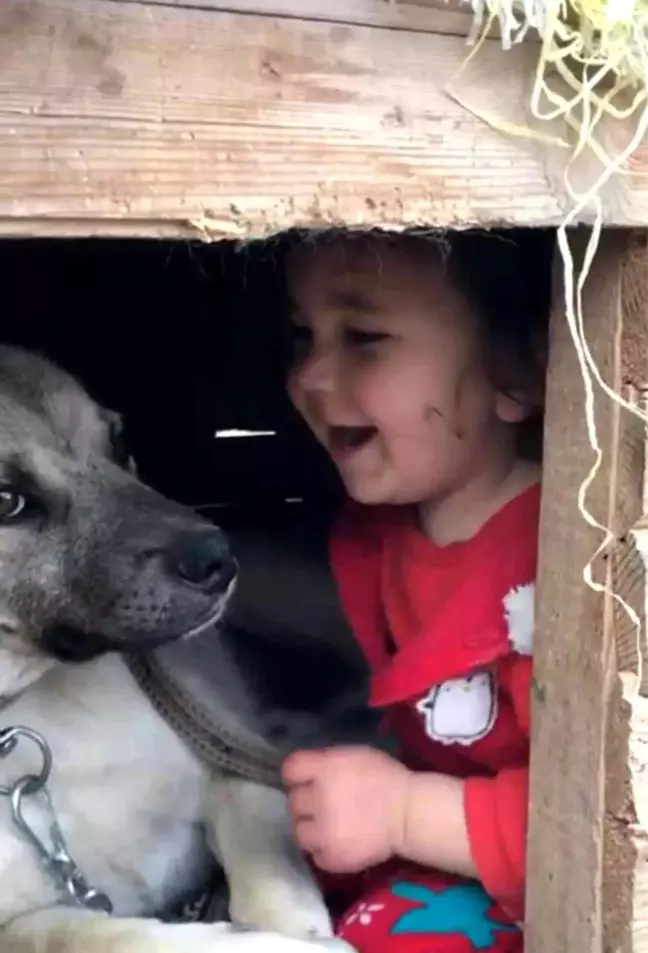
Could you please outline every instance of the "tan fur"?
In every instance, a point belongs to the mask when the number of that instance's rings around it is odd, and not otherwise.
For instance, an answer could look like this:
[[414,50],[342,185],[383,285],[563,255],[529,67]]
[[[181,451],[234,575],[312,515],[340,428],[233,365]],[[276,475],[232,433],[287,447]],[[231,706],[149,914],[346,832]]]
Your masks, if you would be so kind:
[[[329,918],[318,889],[291,838],[285,800],[282,793],[231,777],[211,776],[142,695],[119,654],[104,654],[78,665],[58,662],[43,648],[44,633],[64,623],[82,640],[85,627],[104,626],[116,645],[133,636],[128,614],[134,604],[141,616],[152,588],[158,587],[149,610],[171,627],[178,611],[189,624],[214,610],[172,582],[151,572],[124,608],[119,604],[120,586],[140,586],[130,567],[131,541],[112,538],[113,526],[125,527],[131,498],[136,501],[133,522],[145,545],[164,529],[172,543],[175,531],[207,533],[196,517],[158,497],[110,462],[105,419],[88,397],[65,374],[32,356],[0,347],[0,485],[14,480],[17,459],[47,503],[39,517],[0,525],[0,727],[23,724],[43,734],[52,748],[54,767],[48,787],[57,816],[72,854],[91,883],[109,894],[116,909],[112,918],[61,905],[32,848],[13,826],[8,800],[0,797],[0,950],[4,953],[306,953],[316,939],[332,944]],[[205,881],[212,850],[222,863],[231,887],[231,909],[238,923],[256,929],[242,933],[222,924],[168,925],[153,919],[155,912]],[[38,758],[28,742],[0,761],[0,784],[38,769]],[[100,613],[94,608],[99,586],[117,587]],[[155,638],[158,624],[152,615],[147,638]],[[35,804],[29,819],[38,821],[41,808]],[[81,604],[86,589],[92,598]],[[227,595],[215,608],[222,611]]]

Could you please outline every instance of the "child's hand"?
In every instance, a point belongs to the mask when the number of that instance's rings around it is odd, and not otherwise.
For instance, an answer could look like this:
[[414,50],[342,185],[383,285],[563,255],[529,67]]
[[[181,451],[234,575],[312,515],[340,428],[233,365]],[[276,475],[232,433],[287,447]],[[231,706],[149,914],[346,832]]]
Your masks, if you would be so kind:
[[309,854],[321,869],[334,873],[354,873],[386,860],[398,852],[406,817],[406,804],[410,773],[402,764],[380,751],[367,747],[357,746],[297,752],[287,758],[283,765],[282,776],[287,788],[296,839],[300,847]]

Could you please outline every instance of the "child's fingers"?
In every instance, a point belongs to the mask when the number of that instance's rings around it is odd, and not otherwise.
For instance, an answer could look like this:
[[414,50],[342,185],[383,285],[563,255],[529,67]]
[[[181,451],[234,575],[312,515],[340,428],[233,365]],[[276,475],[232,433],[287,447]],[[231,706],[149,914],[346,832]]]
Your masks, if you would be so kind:
[[282,779],[288,787],[311,783],[316,777],[320,769],[322,757],[320,752],[315,751],[297,751],[288,756],[283,762],[281,770]]
[[288,798],[289,809],[294,820],[313,819],[316,815],[316,809],[314,793],[312,785],[301,785],[293,788],[289,791]]

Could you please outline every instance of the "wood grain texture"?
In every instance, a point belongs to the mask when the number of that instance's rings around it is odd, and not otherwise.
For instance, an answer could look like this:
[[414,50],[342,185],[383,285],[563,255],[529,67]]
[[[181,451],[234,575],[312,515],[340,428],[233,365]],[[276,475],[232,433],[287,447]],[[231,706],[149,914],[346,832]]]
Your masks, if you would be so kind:
[[[467,36],[471,29],[473,18],[471,3],[466,0],[147,0],[151,3],[208,9],[268,16],[275,16],[412,31],[418,31]],[[113,0],[113,2],[132,2],[132,0]]]
[[[536,638],[534,652],[534,681],[526,949],[532,953],[648,950],[646,839],[647,699],[637,694],[638,654],[645,655],[644,627],[639,642],[610,597],[590,591],[581,573],[603,537],[587,525],[577,509],[577,492],[594,459],[585,431],[583,386],[564,314],[563,291],[558,286],[553,320],[548,390]],[[645,603],[645,571],[628,532],[642,516],[645,466],[645,429],[642,422],[599,393],[596,402],[597,427],[604,463],[588,495],[588,508],[598,520],[612,529],[618,542],[596,561],[595,578],[612,586],[643,614]],[[586,330],[590,347],[605,380],[619,391],[623,386],[628,340],[645,342],[648,331],[648,291],[645,235],[612,231],[605,234],[585,289]]]
[[[536,49],[529,43],[504,54],[496,40],[486,43],[475,63],[457,80],[468,49],[459,37],[110,0],[5,0],[0,7],[0,234],[106,234],[228,238],[261,237],[291,226],[454,225],[509,223],[545,224],[559,221],[567,204],[561,179],[563,158],[543,144],[498,133],[447,94],[452,82],[473,110],[523,122]],[[606,215],[611,223],[648,222],[648,151],[633,160],[637,176],[614,182],[606,194]],[[614,133],[617,145],[628,132],[621,127]],[[590,180],[595,170],[587,166],[582,181]]]
[[[605,810],[603,833],[603,938],[607,948],[632,953],[648,950],[648,697],[648,647],[646,637],[646,567],[637,547],[635,531],[645,522],[646,456],[646,430],[640,422],[621,413],[618,452],[618,489],[616,500],[619,540],[609,555],[613,588],[634,608],[641,620],[640,637],[625,613],[616,605],[613,610],[613,624],[616,676],[614,680],[606,742]],[[641,406],[648,378],[648,258],[646,233],[626,237],[620,280],[620,302],[623,324],[620,348],[621,391],[628,400]],[[634,532],[624,532],[630,526]]]

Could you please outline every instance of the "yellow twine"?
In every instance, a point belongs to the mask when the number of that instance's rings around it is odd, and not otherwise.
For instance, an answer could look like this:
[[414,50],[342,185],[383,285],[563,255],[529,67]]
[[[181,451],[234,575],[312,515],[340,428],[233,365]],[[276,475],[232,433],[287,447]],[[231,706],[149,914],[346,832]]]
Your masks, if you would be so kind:
[[[602,378],[586,339],[583,316],[583,291],[600,239],[603,223],[602,189],[613,175],[627,174],[626,164],[648,132],[648,0],[572,0],[570,7],[564,0],[472,0],[474,20],[469,42],[476,44],[461,68],[459,76],[480,49],[495,20],[499,21],[505,50],[524,39],[530,29],[536,29],[542,40],[530,101],[531,116],[543,122],[561,120],[578,136],[562,176],[571,207],[558,230],[558,243],[564,267],[565,315],[577,356],[585,394],[585,417],[588,440],[595,457],[592,467],[578,489],[578,510],[588,524],[605,536],[583,570],[583,580],[594,591],[607,594],[623,608],[635,628],[638,671],[633,694],[640,694],[643,660],[640,618],[633,608],[607,585],[595,581],[591,570],[596,559],[614,539],[613,531],[596,520],[586,505],[587,492],[600,469],[603,458],[596,425],[594,402],[594,381],[610,399],[648,424],[648,415],[613,390]],[[603,116],[618,120],[637,120],[630,142],[613,157],[595,136]],[[513,124],[470,107],[452,87],[447,90],[458,102],[494,128],[509,134],[547,141],[565,148],[566,141],[523,125]],[[580,271],[577,275],[566,232],[588,208],[593,208],[594,222]],[[580,195],[571,182],[570,171],[575,161],[585,150],[590,148],[604,167],[594,183]],[[564,87],[560,92],[550,85],[548,76],[556,75]]]

